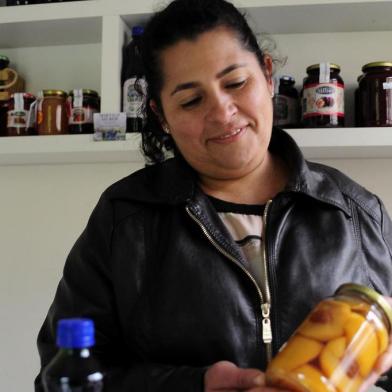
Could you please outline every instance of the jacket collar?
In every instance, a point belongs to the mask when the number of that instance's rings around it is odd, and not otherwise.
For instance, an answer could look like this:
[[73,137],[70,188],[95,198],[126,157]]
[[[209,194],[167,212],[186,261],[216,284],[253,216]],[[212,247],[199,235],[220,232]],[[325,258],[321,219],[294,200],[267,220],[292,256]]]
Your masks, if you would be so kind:
[[[173,205],[185,202],[190,199],[194,199],[197,192],[197,174],[180,156],[166,160],[165,162],[147,167],[132,174],[125,179],[120,181],[113,186],[111,196],[118,199],[131,199],[132,201]],[[272,134],[269,150],[282,158],[290,169],[290,176],[285,191],[303,194],[341,209],[350,216],[350,209],[339,186],[328,173],[324,166],[307,162],[299,148],[290,135],[278,128],[274,128]]]
[[270,144],[269,149],[271,153],[279,155],[286,163],[290,170],[290,175],[285,191],[294,192],[308,196],[325,203],[338,207],[348,215],[351,215],[350,208],[338,183],[330,173],[335,170],[326,166],[306,161],[300,149],[292,137],[287,133],[281,129],[274,127]]

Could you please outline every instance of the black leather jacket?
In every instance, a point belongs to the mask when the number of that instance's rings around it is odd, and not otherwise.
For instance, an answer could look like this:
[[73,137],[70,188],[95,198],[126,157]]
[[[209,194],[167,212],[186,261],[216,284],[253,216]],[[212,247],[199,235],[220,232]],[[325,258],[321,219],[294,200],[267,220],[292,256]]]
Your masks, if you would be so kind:
[[[179,157],[137,172],[111,186],[102,196],[91,216],[87,226],[70,253],[53,303],[37,340],[43,367],[55,354],[55,323],[59,318],[81,316],[92,317],[96,324],[96,353],[108,370],[107,391],[202,391],[205,368],[219,360],[231,360],[240,366],[266,369],[266,347],[262,340],[262,303],[266,301],[266,287],[258,288],[246,269],[246,263],[239,249],[230,237],[207,197],[199,190],[195,173]],[[272,348],[274,354],[318,301],[334,293],[335,289],[344,282],[354,282],[367,285],[384,294],[392,295],[392,225],[380,200],[337,170],[318,164],[305,161],[294,141],[282,130],[274,129],[269,151],[281,156],[292,171],[288,186],[267,206],[265,241],[271,306]],[[38,376],[35,390],[42,390]]]

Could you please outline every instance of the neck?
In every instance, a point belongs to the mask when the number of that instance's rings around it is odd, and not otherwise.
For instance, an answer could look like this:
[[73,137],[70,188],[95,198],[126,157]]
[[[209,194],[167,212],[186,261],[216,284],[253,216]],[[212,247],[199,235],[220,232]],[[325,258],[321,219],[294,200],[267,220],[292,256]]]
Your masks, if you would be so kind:
[[264,204],[278,193],[284,189],[287,181],[287,169],[282,161],[277,157],[267,153],[265,159],[257,168],[243,176],[236,178],[225,179],[215,178],[208,176],[200,175],[200,183],[201,187],[205,193],[214,197],[220,199],[235,203],[244,204]]

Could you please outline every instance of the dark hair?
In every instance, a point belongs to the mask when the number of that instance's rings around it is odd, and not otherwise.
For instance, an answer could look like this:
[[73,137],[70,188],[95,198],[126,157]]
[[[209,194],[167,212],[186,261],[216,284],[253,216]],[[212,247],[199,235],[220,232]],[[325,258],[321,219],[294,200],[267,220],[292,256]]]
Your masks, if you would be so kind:
[[249,26],[245,18],[233,4],[224,0],[174,0],[167,7],[153,15],[145,27],[141,49],[147,84],[147,94],[145,108],[146,122],[142,134],[142,145],[143,153],[150,162],[155,163],[165,160],[165,151],[174,151],[175,155],[178,151],[171,136],[164,132],[158,117],[150,107],[150,101],[154,100],[163,119],[163,112],[160,97],[160,93],[163,86],[163,80],[160,56],[162,51],[183,39],[192,40],[197,38],[200,34],[222,26],[227,27],[235,33],[244,48],[255,54],[264,71],[264,54],[260,48],[255,35]]

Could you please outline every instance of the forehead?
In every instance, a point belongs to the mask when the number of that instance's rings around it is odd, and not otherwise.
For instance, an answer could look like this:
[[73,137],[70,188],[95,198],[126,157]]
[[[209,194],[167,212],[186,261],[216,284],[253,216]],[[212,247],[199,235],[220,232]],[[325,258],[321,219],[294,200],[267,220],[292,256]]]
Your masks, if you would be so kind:
[[170,47],[165,49],[161,54],[161,61],[163,72],[164,84],[180,80],[178,79],[198,78],[206,76],[211,73],[217,73],[232,63],[253,62],[257,63],[256,55],[244,49],[236,35],[230,30],[224,27],[220,27],[200,34],[195,40],[181,40]]

